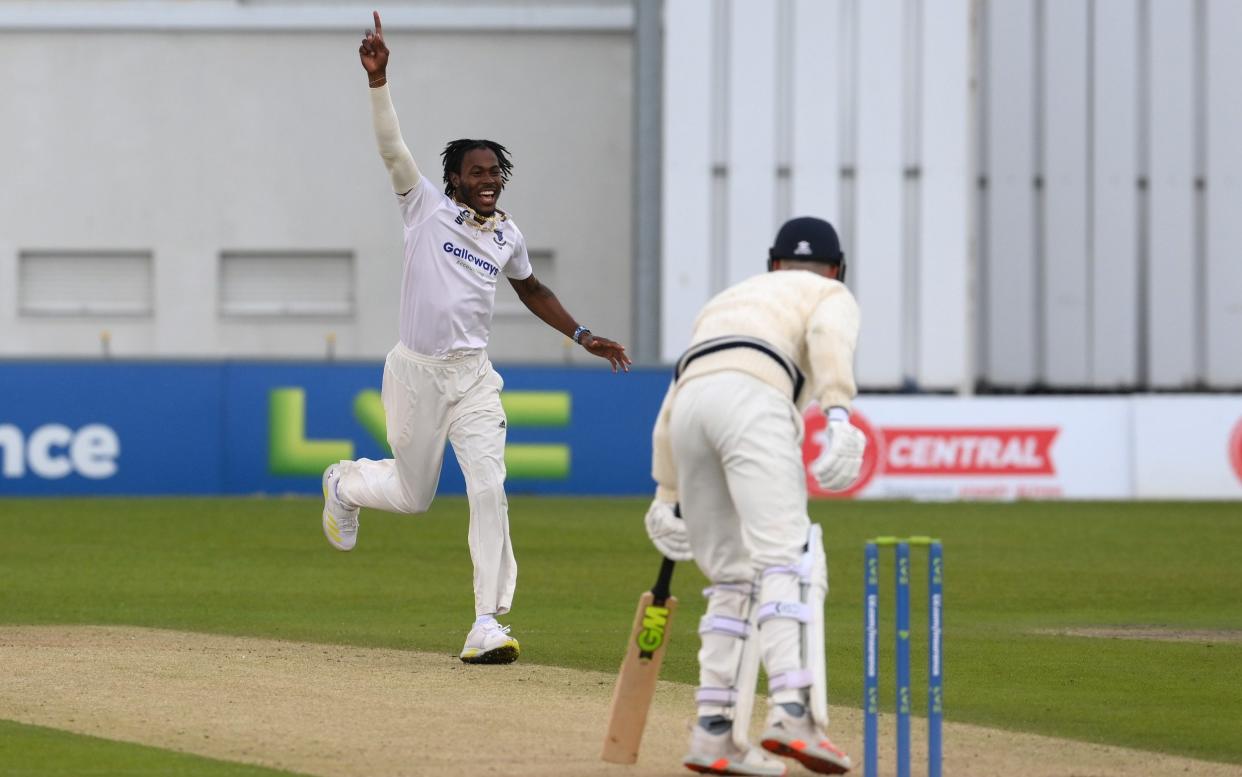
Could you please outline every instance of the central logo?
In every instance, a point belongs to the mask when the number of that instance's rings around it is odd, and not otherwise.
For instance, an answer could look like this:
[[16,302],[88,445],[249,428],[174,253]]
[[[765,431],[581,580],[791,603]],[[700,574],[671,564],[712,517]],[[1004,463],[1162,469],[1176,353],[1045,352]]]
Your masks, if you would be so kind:
[[951,475],[966,476],[1055,475],[1050,448],[1058,433],[1056,428],[1021,428],[885,427],[880,431],[884,438],[887,455],[884,461],[884,472],[895,475]]
[[[1057,475],[1052,449],[1060,430],[1055,427],[872,427],[864,416],[856,411],[850,416],[850,423],[860,429],[868,440],[858,480],[849,488],[838,493],[821,490],[808,468],[806,476],[809,495],[821,497],[851,497],[861,491],[879,474],[898,477],[918,476],[931,477],[1048,477]],[[805,433],[803,449],[804,466],[815,460],[828,445],[827,421],[822,412],[812,406],[804,415]],[[1235,431],[1235,442],[1232,447],[1235,465],[1242,479],[1242,431]]]

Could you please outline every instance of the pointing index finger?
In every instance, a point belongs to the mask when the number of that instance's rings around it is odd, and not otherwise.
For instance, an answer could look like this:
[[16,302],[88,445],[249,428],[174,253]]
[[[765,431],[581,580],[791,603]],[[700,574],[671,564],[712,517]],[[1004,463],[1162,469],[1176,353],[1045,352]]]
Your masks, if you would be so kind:
[[380,37],[382,40],[382,27],[380,17],[378,11],[373,11],[374,28],[376,36]]

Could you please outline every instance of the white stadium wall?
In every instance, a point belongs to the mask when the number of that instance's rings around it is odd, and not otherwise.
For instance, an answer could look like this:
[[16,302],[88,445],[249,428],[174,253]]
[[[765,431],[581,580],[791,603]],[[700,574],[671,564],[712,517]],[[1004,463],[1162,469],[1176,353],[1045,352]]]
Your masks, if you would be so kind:
[[[0,84],[5,94],[0,145],[0,356],[99,355],[154,357],[377,357],[395,342],[402,259],[402,223],[375,145],[357,41],[370,23],[370,5],[267,3],[0,3]],[[503,203],[526,233],[537,274],[594,330],[628,339],[630,327],[633,12],[628,2],[476,3],[438,7],[397,4],[384,15],[392,56],[389,73],[403,133],[425,175],[440,181],[440,149],[453,137],[491,137],[508,145],[516,165]],[[495,359],[552,362],[591,359],[525,311],[506,282],[500,284],[492,351]]]
[[1234,255],[1242,237],[1242,108],[1242,50],[1231,43],[1242,36],[1242,5],[1231,0],[1046,0],[667,0],[665,48],[662,356],[672,360],[684,349],[694,314],[705,300],[731,282],[760,271],[777,224],[791,215],[821,215],[838,226],[850,264],[849,281],[864,311],[857,375],[865,388],[942,390],[1050,388],[1055,390],[1236,389],[1242,385],[1242,265]]
[[731,0],[670,0],[666,5],[665,45],[662,357],[672,360],[684,349],[695,313],[714,292],[762,270],[779,223],[795,215],[819,215],[836,224],[850,265],[848,278],[863,307],[863,333],[858,356],[859,381],[873,388],[896,388],[912,382],[930,388],[957,389],[971,372],[969,320],[970,150],[970,3],[966,0],[938,1],[935,12],[907,18],[920,5],[894,0],[860,3],[847,0]]
[[1242,33],[1242,11],[1234,0],[1115,0],[990,1],[978,3],[982,49],[980,107],[980,277],[983,289],[979,376],[990,386],[1115,389],[1238,388],[1242,383],[1242,269],[1235,255],[1242,212],[1238,132],[1242,127],[1237,79],[1242,54],[1232,42]]

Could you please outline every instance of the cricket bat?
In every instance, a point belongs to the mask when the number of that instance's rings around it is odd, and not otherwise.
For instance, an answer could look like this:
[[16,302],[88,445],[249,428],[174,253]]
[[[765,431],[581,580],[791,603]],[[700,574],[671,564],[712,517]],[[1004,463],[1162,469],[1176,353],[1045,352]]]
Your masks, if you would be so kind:
[[632,764],[637,761],[640,744],[667,645],[669,624],[677,606],[677,599],[670,594],[670,584],[675,562],[664,558],[655,585],[640,597],[627,649],[614,690],[601,757],[603,761],[621,764]]

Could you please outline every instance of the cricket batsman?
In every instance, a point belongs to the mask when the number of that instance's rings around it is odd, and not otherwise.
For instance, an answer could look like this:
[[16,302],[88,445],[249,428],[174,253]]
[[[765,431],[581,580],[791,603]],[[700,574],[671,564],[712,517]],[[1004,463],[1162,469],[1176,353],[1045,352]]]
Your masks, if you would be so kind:
[[828,586],[826,558],[819,526],[809,522],[802,455],[803,407],[816,399],[828,417],[829,444],[809,469],[823,489],[843,490],[856,481],[867,440],[848,420],[855,389],[853,362],[859,327],[859,306],[843,282],[846,266],[835,229],[825,220],[802,216],[783,224],[769,253],[768,272],[740,282],[709,300],[696,319],[690,346],[678,362],[653,433],[653,475],[658,487],[645,521],[652,542],[668,559],[694,560],[710,582],[707,611],[701,622],[700,684],[696,691],[698,718],[683,765],[696,772],[725,775],[784,775],[786,764],[749,745],[748,732],[760,658],[769,679],[770,709],[760,744],[766,751],[795,759],[814,772],[837,775],[848,771],[852,761],[828,739],[823,610]]
[[522,230],[496,205],[513,169],[506,147],[492,140],[464,139],[450,142],[442,152],[444,192],[422,174],[402,137],[385,73],[390,56],[377,11],[373,29],[366,32],[358,50],[369,84],[371,113],[380,157],[387,168],[403,223],[404,269],[401,283],[399,341],[386,357],[381,391],[392,459],[343,461],[328,467],[323,476],[324,506],[321,526],[331,546],[346,552],[356,546],[360,507],[410,514],[427,511],[436,493],[446,441],[451,442],[465,479],[469,506],[468,540],[474,571],[475,618],[459,657],[467,663],[510,663],[518,658],[519,642],[495,618],[510,611],[518,570],[509,535],[504,456],[507,421],[499,398],[503,382],[485,353],[491,329],[497,280],[503,274],[532,313],[591,353],[610,361],[614,372],[631,364],[623,345],[594,335],[563,308],[554,293],[534,276]]

